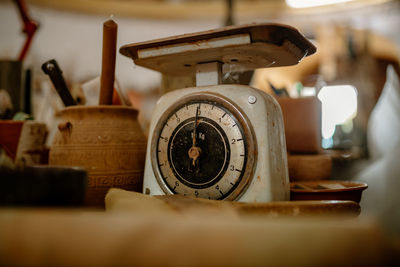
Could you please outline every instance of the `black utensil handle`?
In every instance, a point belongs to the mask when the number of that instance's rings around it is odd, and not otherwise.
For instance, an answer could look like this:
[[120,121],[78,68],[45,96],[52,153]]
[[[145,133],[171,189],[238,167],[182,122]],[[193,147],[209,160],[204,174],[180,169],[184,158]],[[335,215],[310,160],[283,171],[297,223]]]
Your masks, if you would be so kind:
[[56,60],[52,59],[42,64],[42,69],[45,74],[49,75],[50,78],[54,86],[61,98],[65,106],[69,106],[78,104],[76,102],[70,93],[69,89],[68,88],[62,75],[62,72],[58,65]]

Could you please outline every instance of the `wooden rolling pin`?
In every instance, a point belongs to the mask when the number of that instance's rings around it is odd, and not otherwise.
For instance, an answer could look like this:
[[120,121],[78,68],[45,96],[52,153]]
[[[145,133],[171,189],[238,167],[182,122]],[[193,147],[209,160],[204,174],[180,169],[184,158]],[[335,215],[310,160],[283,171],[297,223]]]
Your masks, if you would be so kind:
[[100,90],[99,105],[111,105],[112,103],[114,86],[115,72],[116,55],[117,33],[118,25],[111,19],[110,19],[103,23],[103,37],[102,64],[101,81]]

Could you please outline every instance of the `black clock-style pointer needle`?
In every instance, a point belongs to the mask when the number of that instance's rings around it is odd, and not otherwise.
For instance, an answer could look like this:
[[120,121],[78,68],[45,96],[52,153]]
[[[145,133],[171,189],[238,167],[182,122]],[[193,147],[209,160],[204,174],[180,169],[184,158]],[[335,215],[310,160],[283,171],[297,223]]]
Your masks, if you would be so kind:
[[199,108],[197,105],[196,112],[194,123],[193,138],[193,145],[191,146],[196,147],[197,135],[197,128],[198,112]]
[[200,155],[201,149],[195,145],[197,145],[197,130],[198,122],[197,124],[198,118],[199,107],[196,108],[196,113],[194,122],[194,126],[192,140],[192,146],[189,150],[188,152],[189,156],[192,160],[192,165],[195,166],[198,158]]

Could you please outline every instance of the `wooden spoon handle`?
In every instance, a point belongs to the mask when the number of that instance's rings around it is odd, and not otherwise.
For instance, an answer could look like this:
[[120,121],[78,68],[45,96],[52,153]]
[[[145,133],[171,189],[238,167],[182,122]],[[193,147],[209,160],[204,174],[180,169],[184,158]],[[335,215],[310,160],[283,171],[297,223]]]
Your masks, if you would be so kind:
[[100,90],[99,105],[112,105],[112,99],[114,86],[115,70],[116,55],[117,33],[118,25],[111,19],[106,21],[103,25],[103,37],[102,64],[101,81]]

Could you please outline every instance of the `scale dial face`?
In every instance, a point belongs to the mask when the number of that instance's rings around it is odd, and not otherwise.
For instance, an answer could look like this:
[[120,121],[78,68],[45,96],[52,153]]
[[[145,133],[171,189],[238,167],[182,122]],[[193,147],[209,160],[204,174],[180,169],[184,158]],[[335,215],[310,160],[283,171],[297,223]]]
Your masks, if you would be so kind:
[[233,103],[221,96],[214,94],[203,93],[189,96],[178,101],[165,112],[156,125],[152,140],[152,162],[153,170],[160,186],[166,194],[179,194],[189,196],[212,199],[225,199],[234,200],[243,192],[250,180],[253,172],[255,159],[255,138],[249,122],[243,114]]

